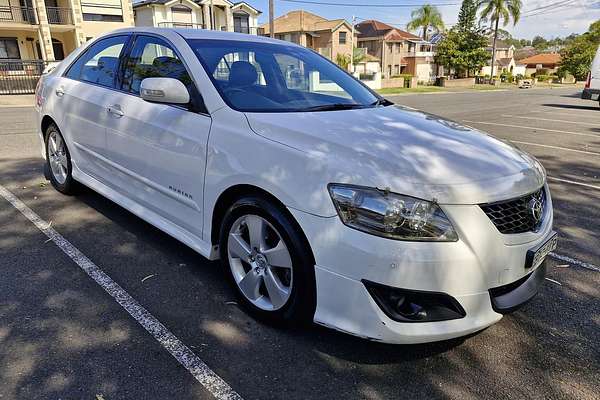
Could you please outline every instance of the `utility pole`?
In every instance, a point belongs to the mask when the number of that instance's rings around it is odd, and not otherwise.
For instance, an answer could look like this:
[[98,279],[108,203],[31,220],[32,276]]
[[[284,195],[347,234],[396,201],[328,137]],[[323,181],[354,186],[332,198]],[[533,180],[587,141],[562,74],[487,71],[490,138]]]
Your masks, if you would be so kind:
[[273,38],[275,37],[274,28],[274,0],[269,0],[269,35],[272,39]]
[[353,16],[352,19],[351,41],[351,45],[350,64],[350,73],[354,74],[354,66],[353,62],[354,56],[354,47],[355,49],[354,42],[355,30],[356,16]]

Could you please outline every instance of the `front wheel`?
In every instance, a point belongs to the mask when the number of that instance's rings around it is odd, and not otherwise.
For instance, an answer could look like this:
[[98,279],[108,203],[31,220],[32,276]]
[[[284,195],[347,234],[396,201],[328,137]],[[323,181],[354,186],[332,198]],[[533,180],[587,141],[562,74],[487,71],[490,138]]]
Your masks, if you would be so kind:
[[312,321],[316,304],[316,293],[314,271],[314,263],[306,242],[299,229],[285,212],[267,200],[260,197],[248,197],[237,201],[229,209],[222,225],[220,241],[220,254],[223,266],[243,306],[253,315],[267,321],[292,325],[301,324]]

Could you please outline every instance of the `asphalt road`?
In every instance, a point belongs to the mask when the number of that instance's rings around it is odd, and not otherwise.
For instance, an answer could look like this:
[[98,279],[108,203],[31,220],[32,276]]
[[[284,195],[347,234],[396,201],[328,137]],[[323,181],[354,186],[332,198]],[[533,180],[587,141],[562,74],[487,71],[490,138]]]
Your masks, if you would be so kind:
[[[0,108],[0,183],[107,274],[192,351],[244,399],[302,399],[329,398],[368,399],[417,398],[540,398],[599,398],[600,389],[600,273],[592,269],[600,264],[600,111],[595,103],[578,100],[576,90],[534,90],[508,92],[398,96],[392,101],[451,118],[509,140],[538,157],[547,169],[555,206],[555,225],[562,239],[556,253],[565,260],[550,260],[548,278],[539,295],[527,306],[484,331],[466,338],[426,345],[394,346],[368,342],[316,326],[296,331],[279,329],[256,322],[237,308],[217,263],[208,262],[195,252],[88,189],[73,197],[61,196],[43,178],[31,108]],[[73,261],[7,201],[0,197],[0,399],[210,399],[212,395],[171,354]]]

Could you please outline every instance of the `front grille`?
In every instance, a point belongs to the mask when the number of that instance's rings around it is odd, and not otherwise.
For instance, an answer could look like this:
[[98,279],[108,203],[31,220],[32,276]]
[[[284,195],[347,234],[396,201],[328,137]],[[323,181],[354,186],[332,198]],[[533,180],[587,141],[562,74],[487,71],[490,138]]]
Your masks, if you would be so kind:
[[[542,220],[545,213],[546,203],[546,195],[543,187],[536,192],[514,199],[481,205],[479,205],[499,231],[504,234],[515,234],[528,232],[537,230]],[[533,208],[541,202],[541,212],[535,213]]]

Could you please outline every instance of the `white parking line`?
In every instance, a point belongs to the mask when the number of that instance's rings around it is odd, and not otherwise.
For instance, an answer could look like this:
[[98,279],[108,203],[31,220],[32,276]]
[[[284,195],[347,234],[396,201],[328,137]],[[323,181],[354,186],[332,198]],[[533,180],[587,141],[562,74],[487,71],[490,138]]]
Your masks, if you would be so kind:
[[553,119],[533,117],[522,116],[507,114],[502,114],[501,116],[503,117],[523,119],[530,120],[534,120],[550,122],[566,123],[570,124],[579,125],[598,127],[600,125],[597,123],[582,122],[565,120]]
[[463,120],[464,122],[477,124],[498,126],[515,128],[541,131],[545,131],[549,132],[582,136],[587,136],[591,137],[600,138],[600,135],[596,134],[578,132],[559,130],[533,127],[508,124],[488,122],[479,121]]
[[598,272],[600,272],[600,267],[597,266],[592,264],[563,255],[554,253],[555,252],[550,252],[549,256],[558,260],[569,263],[576,266],[586,269]]
[[520,141],[510,140],[510,142],[515,143],[541,147],[547,148],[560,149],[558,150],[568,151],[585,154],[595,155],[600,156],[600,153],[596,152],[587,151],[561,147],[557,146],[547,145],[535,143],[527,142]]
[[8,190],[0,184],[0,195],[29,220],[113,298],[183,366],[193,375],[196,380],[218,400],[242,400],[241,396],[236,392],[158,320],[87,257],[55,230]]
[[580,182],[573,181],[565,179],[552,177],[547,175],[547,179],[570,184],[581,186],[594,189],[600,190],[600,186],[593,185]]

